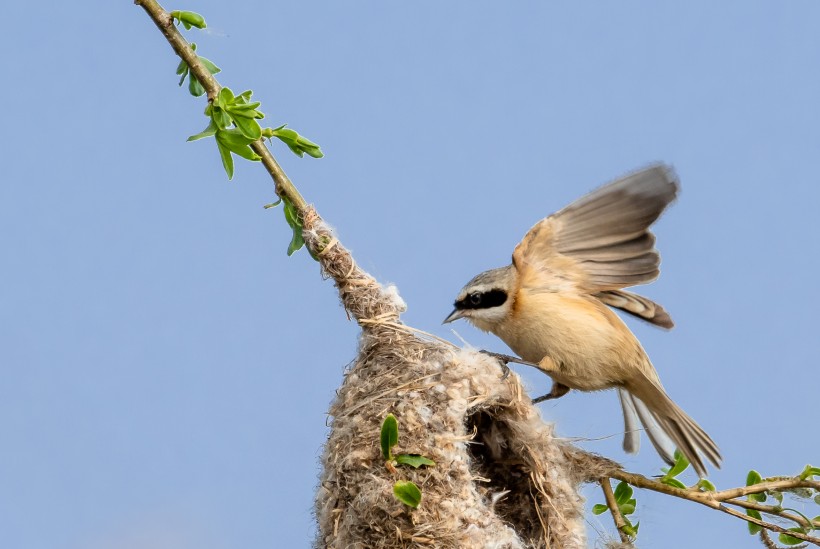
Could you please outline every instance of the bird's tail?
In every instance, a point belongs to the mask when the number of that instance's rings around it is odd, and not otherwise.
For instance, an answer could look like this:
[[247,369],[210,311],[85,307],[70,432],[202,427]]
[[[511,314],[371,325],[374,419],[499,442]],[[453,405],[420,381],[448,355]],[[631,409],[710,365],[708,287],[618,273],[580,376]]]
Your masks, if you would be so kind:
[[673,450],[676,446],[689,461],[699,476],[704,477],[707,473],[701,454],[719,469],[722,457],[716,444],[701,427],[678,406],[669,397],[659,385],[642,375],[640,380],[630,383],[631,392],[619,388],[619,394],[624,414],[626,430],[624,441],[624,450],[631,453],[637,452],[639,445],[639,433],[637,429],[637,419],[641,422],[651,442],[663,459],[669,463],[674,463]]

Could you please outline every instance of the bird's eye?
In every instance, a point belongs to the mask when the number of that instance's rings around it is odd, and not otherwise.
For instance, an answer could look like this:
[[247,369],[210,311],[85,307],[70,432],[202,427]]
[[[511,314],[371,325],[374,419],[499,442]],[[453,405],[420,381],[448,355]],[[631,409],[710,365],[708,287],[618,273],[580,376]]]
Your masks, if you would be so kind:
[[477,293],[473,293],[469,295],[469,302],[473,305],[478,305],[481,303],[482,299],[481,300],[481,295]]

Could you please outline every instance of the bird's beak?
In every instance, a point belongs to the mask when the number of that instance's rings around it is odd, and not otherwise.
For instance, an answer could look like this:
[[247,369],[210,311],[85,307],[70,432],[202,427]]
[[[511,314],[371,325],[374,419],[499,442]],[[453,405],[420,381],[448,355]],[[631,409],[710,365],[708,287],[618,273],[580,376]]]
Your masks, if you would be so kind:
[[443,324],[449,323],[458,319],[463,318],[463,311],[462,311],[458,309],[454,309],[450,314],[450,315],[445,318],[443,322]]

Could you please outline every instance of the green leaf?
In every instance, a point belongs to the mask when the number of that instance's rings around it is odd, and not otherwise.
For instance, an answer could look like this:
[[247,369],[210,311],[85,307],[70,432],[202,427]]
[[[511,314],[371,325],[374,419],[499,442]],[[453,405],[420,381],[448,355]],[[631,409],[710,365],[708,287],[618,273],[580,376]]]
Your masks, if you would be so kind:
[[746,486],[750,486],[761,482],[761,475],[755,470],[750,470],[747,476]]
[[398,441],[398,426],[396,418],[393,414],[388,414],[385,418],[381,427],[380,440],[382,455],[386,462],[392,459],[392,455],[391,451],[392,447],[396,445]]
[[820,494],[819,494],[814,497],[814,499],[815,503],[819,505],[820,505]]
[[687,489],[687,486],[679,480],[675,478],[669,478],[663,477],[659,480],[664,484],[675,487],[681,489]]
[[293,233],[292,238],[287,251],[287,256],[291,255],[301,248],[304,244],[302,233],[302,227],[301,222],[298,216],[298,212],[292,202],[286,198],[283,198],[284,204],[284,214],[287,222],[292,229]]
[[296,146],[288,144],[288,148],[295,154],[301,158],[303,157],[304,153],[304,151],[303,151]]
[[595,515],[599,515],[607,511],[608,510],[608,506],[604,504],[595,504],[592,509],[593,514]]
[[186,63],[185,65],[184,72],[180,73],[177,73],[182,75],[178,84],[181,87],[185,80],[188,74],[188,67]]
[[187,141],[195,141],[204,138],[212,136],[217,132],[217,128],[212,119],[206,128],[201,132],[192,136],[188,137]]
[[750,494],[748,497],[750,500],[760,502],[765,502],[767,498],[767,494],[765,492],[761,493]]
[[266,203],[263,207],[264,209],[268,209],[273,208],[277,206],[281,203],[282,203],[282,199],[281,198],[275,202],[267,204]]
[[175,19],[182,23],[184,27],[188,30],[193,27],[200,29],[204,29],[207,26],[203,16],[197,13],[188,11],[181,11],[173,11],[169,14]]
[[317,149],[310,148],[312,149],[307,149],[303,152],[305,152],[310,156],[314,158],[321,158],[325,155],[323,153],[320,149],[316,148]]
[[212,75],[221,72],[221,69],[208,59],[204,57],[198,56],[199,60],[202,62],[205,67]]
[[287,251],[287,255],[290,256],[304,246],[304,242],[301,230],[294,229],[291,241],[289,244]]
[[670,470],[666,473],[665,477],[671,478],[675,477],[686,469],[689,465],[689,463],[685,456],[677,449],[674,454],[675,463]]
[[298,212],[295,207],[289,199],[283,197],[284,205],[284,212],[286,220],[289,226],[294,229],[301,229],[301,223],[298,217]]
[[[781,533],[778,537],[779,542],[785,545],[796,545],[802,543],[800,539],[784,533]],[[798,527],[793,528],[789,528],[788,531],[796,532],[805,533],[803,529]]]
[[233,118],[234,123],[244,136],[252,141],[256,141],[262,137],[262,132],[259,123],[254,118],[234,117]]
[[218,107],[212,109],[211,115],[214,121],[220,129],[228,129],[232,122],[231,117],[225,111]]
[[277,137],[285,143],[289,147],[291,151],[301,157],[306,153],[315,158],[322,158],[323,154],[319,146],[308,139],[300,135],[295,131],[285,127],[287,125],[283,125],[279,127],[268,131],[267,129],[262,133],[267,137]]
[[619,509],[623,515],[628,515],[634,513],[635,509],[635,505],[634,500],[630,500],[633,502],[631,503],[623,503],[625,504],[619,506]]
[[234,174],[234,163],[229,149],[222,144],[219,140],[216,140],[222,163],[227,175],[229,180],[231,180]]
[[188,65],[186,61],[182,59],[181,59],[176,70],[176,74],[179,75],[187,74],[188,69]]
[[224,108],[234,102],[234,95],[231,89],[227,87],[222,87],[216,97],[214,104]]
[[[750,470],[747,476],[746,486],[751,486],[760,483],[762,479],[760,474],[755,470]],[[756,493],[754,494],[749,494],[746,499],[750,501],[765,502],[767,498],[766,493]]]
[[783,493],[779,491],[773,490],[767,492],[769,496],[770,496],[777,501],[779,505],[782,505],[783,499]]
[[[748,530],[751,535],[755,535],[759,533],[763,528],[759,525],[755,524],[751,522],[747,522]],[[762,520],[761,514],[757,510],[751,509],[746,509],[746,515],[759,520]]]
[[232,152],[243,158],[253,161],[258,161],[261,159],[248,145],[254,141],[245,137],[239,129],[233,128],[225,130],[217,130],[215,136],[217,141],[221,143]]
[[802,480],[805,480],[813,476],[820,476],[820,468],[811,466],[812,465],[807,465],[798,477]]
[[398,464],[411,466],[415,468],[418,468],[422,466],[435,466],[435,462],[432,460],[419,454],[402,454],[395,456],[395,460]]
[[193,73],[190,73],[189,78],[189,83],[188,90],[189,88],[189,93],[195,97],[201,96],[205,94],[205,90],[200,83]]
[[298,144],[303,148],[318,148],[319,146],[306,138],[304,136],[298,135],[297,140]]
[[240,116],[251,118],[257,118],[257,113],[254,112],[256,108],[260,106],[262,102],[257,102],[249,103],[239,102],[239,97],[237,97],[237,101],[226,107],[231,113]]
[[637,536],[640,522],[633,525],[631,524],[627,524],[620,529],[625,533],[633,538]]
[[297,144],[297,140],[299,136],[298,133],[291,129],[290,129],[283,126],[273,131],[273,135],[277,137],[286,143],[289,143],[295,145]]
[[419,506],[421,499],[421,492],[415,483],[408,481],[399,481],[394,484],[393,491],[395,497],[405,504],[413,508],[417,508]]
[[703,478],[698,481],[697,486],[700,490],[705,491],[716,491],[716,486],[708,480]]
[[622,504],[628,502],[632,497],[633,493],[633,489],[627,482],[621,481],[616,487],[614,491],[614,495],[617,503]]

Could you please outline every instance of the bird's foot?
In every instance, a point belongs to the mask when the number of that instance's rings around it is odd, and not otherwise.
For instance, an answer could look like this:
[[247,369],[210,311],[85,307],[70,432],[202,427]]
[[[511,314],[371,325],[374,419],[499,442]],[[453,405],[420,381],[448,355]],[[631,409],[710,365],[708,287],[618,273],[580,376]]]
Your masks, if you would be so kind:
[[515,358],[508,355],[490,352],[485,350],[481,350],[480,353],[484,354],[496,359],[500,363],[502,371],[502,380],[506,380],[510,373],[510,369],[507,364]]
[[548,394],[532,399],[532,404],[537,404],[544,401],[559,398],[563,396],[569,392],[570,388],[562,384],[553,381],[553,385],[551,390]]
[[501,363],[503,374],[502,379],[506,379],[509,375],[511,369],[506,365],[510,362],[538,367],[538,364],[526,361],[520,358],[509,355],[482,350],[481,349],[480,353],[493,357]]

